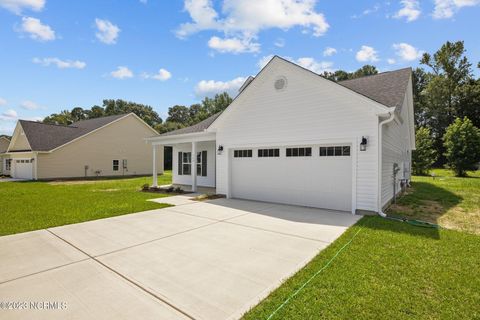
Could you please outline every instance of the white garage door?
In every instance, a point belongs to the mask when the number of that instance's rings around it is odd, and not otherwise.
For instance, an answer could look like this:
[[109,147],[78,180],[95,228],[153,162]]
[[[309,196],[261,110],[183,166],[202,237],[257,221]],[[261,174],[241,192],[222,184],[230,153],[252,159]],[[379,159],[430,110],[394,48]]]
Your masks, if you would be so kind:
[[352,167],[351,146],[347,144],[340,144],[333,146],[272,147],[256,149],[237,149],[232,152],[232,197],[237,198],[289,204],[347,211],[351,211],[352,195]]
[[15,159],[13,164],[14,166],[14,170],[13,177],[17,179],[26,179],[30,180],[34,178],[33,177],[32,163],[30,159]]

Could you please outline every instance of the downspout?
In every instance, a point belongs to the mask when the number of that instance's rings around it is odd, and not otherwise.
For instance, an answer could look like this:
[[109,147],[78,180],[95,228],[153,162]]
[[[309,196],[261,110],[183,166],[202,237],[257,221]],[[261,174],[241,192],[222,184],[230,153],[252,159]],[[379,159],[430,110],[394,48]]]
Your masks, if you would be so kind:
[[382,203],[382,172],[383,168],[382,163],[383,159],[383,133],[383,126],[389,123],[395,119],[395,113],[393,107],[392,110],[388,112],[389,117],[379,123],[378,132],[378,172],[378,193],[377,191],[378,197],[377,201],[378,209],[378,214],[385,218],[387,215],[383,212]]

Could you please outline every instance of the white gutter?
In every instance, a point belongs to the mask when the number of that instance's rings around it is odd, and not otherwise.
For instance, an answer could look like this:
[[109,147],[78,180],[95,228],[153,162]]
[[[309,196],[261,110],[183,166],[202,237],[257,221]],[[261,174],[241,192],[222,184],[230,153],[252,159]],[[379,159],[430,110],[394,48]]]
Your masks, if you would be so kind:
[[378,132],[378,149],[377,147],[378,153],[378,193],[377,191],[378,197],[377,201],[378,209],[378,214],[383,217],[388,216],[383,212],[382,203],[382,175],[383,165],[382,167],[383,155],[382,141],[383,135],[383,126],[391,122],[395,119],[395,108],[393,108],[387,113],[389,117],[379,123]]

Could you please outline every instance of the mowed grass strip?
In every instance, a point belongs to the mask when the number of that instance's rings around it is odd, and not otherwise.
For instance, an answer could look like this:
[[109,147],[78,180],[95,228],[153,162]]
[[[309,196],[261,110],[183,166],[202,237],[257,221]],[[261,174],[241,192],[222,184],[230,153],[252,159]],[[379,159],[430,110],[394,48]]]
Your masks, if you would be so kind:
[[480,236],[455,231],[430,229],[411,226],[405,223],[387,220],[377,217],[364,217],[336,241],[311,261],[308,265],[287,281],[262,302],[245,315],[242,319],[267,319],[282,303],[330,260],[341,247],[361,228],[360,232],[348,247],[321,273],[271,319],[444,319],[478,319],[480,315],[480,278],[477,271],[480,261]]
[[[0,236],[98,219],[143,211],[168,207],[168,204],[160,204],[145,200],[167,196],[169,194],[162,194],[144,193],[139,191],[144,183],[152,184],[152,177],[134,177],[136,178],[62,182],[0,182],[1,205],[0,210]],[[158,177],[158,184],[171,184],[171,172],[169,171]]]

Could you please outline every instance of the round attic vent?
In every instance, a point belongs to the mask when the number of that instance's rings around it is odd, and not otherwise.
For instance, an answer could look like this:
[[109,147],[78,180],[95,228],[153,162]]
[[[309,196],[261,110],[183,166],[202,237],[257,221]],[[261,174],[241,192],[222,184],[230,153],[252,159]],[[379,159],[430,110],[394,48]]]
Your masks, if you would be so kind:
[[274,83],[274,88],[279,91],[285,89],[287,85],[287,79],[285,77],[281,76],[276,79]]

